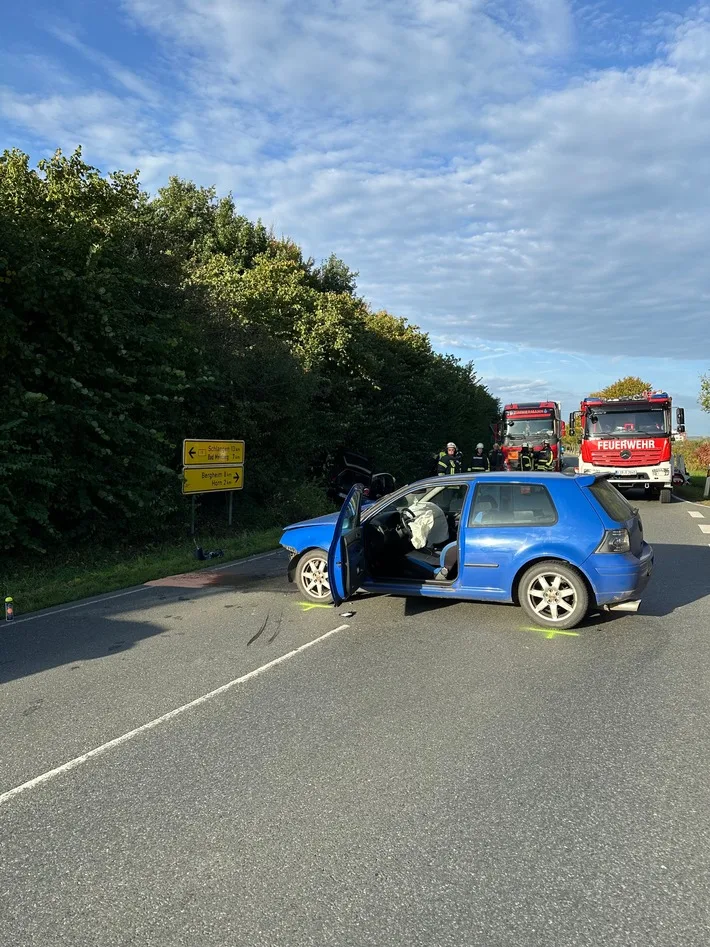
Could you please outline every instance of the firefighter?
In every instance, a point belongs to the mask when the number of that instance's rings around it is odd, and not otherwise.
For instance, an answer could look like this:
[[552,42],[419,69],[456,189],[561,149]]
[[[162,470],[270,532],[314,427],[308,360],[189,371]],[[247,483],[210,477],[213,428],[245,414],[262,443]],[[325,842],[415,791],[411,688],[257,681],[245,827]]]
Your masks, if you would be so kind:
[[520,453],[519,465],[521,471],[532,471],[534,468],[534,455],[528,443],[523,443]]
[[555,459],[550,446],[549,442],[546,438],[543,442],[542,446],[536,457],[536,468],[543,471],[550,471],[554,470],[555,463]]
[[489,456],[489,469],[492,471],[503,471],[505,468],[505,462],[504,455],[499,444],[494,442],[493,448]]
[[455,443],[449,442],[444,451],[440,452],[437,468],[437,476],[454,475],[461,472],[461,455]]
[[479,472],[488,471],[490,468],[488,457],[484,450],[484,444],[479,442],[476,447],[476,450],[473,456],[470,471],[475,472]]

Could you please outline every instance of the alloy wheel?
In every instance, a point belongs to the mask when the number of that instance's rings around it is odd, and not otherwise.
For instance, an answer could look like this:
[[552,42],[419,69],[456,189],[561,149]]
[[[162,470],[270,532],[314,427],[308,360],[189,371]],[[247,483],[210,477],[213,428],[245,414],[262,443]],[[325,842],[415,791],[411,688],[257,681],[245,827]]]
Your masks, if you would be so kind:
[[314,598],[329,599],[331,595],[328,574],[327,561],[323,558],[317,557],[313,557],[304,565],[301,574],[301,579],[305,590]]
[[550,572],[538,575],[530,584],[527,591],[528,602],[536,615],[548,622],[561,622],[568,618],[574,611],[577,605],[577,592],[568,579],[559,573]]

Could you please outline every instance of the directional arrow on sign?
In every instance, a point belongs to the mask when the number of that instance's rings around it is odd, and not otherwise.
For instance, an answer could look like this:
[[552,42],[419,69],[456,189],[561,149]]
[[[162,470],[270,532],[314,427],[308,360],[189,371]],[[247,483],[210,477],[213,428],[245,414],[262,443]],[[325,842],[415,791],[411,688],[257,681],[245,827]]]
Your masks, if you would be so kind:
[[198,439],[184,439],[183,444],[183,466],[208,466],[219,467],[237,465],[243,465],[245,453],[245,444],[243,440],[213,440],[197,438]]
[[225,491],[238,491],[243,489],[244,481],[244,470],[242,466],[227,465],[220,467],[205,466],[199,467],[193,466],[183,467],[183,494],[206,493]]

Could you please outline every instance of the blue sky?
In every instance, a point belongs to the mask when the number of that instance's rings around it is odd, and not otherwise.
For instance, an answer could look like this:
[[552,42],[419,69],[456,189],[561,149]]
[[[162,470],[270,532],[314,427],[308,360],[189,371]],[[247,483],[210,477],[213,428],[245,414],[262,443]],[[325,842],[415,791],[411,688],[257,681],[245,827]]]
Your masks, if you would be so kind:
[[129,0],[101,5],[86,0],[40,1],[4,11],[0,74],[0,147],[21,147],[34,159],[81,144],[88,159],[105,170],[140,168],[143,183],[152,193],[174,173],[234,194],[240,210],[295,238],[317,260],[334,251],[360,272],[359,289],[375,306],[406,316],[429,332],[435,347],[473,360],[480,376],[502,400],[556,397],[567,414],[587,392],[627,374],[638,374],[686,407],[689,434],[710,434],[710,417],[696,407],[700,373],[710,369],[710,160],[710,6],[658,0],[387,0]]

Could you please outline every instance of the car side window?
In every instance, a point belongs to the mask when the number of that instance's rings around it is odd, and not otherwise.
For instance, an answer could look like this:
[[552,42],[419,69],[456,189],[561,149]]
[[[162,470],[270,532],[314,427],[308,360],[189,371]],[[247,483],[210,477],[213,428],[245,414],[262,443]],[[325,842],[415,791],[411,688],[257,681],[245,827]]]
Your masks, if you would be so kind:
[[468,487],[464,484],[443,487],[427,497],[429,501],[439,506],[442,511],[447,514],[460,514],[464,503]]
[[474,527],[507,526],[548,526],[557,522],[557,513],[547,488],[541,484],[499,483],[482,483],[477,485],[470,513],[469,526]]
[[355,522],[359,512],[361,503],[361,494],[356,493],[349,500],[345,513],[342,526],[343,532],[351,528]]

